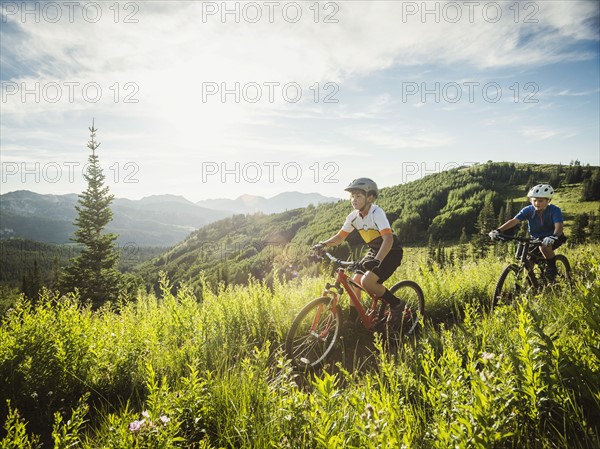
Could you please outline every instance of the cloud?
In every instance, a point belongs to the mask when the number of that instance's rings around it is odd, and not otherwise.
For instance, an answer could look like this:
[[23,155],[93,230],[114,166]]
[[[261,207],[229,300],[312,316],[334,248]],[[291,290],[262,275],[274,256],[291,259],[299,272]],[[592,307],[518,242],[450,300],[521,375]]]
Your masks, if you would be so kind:
[[[308,2],[180,2],[94,2],[102,8],[102,18],[95,22],[82,20],[82,2],[73,12],[73,22],[65,8],[60,22],[26,20],[6,6],[21,8],[24,2],[3,2],[1,37],[4,96],[2,100],[2,146],[14,155],[36,145],[40,159],[48,153],[69,159],[69,152],[85,159],[86,132],[93,116],[98,121],[108,158],[145,162],[144,172],[151,180],[150,165],[199,161],[212,157],[242,159],[247,151],[269,156],[274,154],[340,158],[354,151],[358,157],[364,149],[447,148],[461,139],[460,132],[442,126],[467,122],[462,110],[474,113],[470,103],[442,106],[443,118],[422,102],[405,109],[399,102],[399,79],[419,80],[445,73],[455,74],[455,80],[490,79],[508,73],[512,85],[514,71],[536,70],[544,65],[597,58],[598,35],[598,3],[585,1],[519,2],[395,2],[386,1]],[[543,124],[521,130],[521,135],[533,141],[547,140],[558,134]],[[561,84],[548,93],[558,97],[584,95],[589,89],[569,90]],[[297,103],[289,101],[284,89],[300,85],[303,94]],[[324,103],[326,82],[336,87],[337,104]],[[513,112],[504,110],[496,123],[515,121]],[[84,96],[94,95],[95,85],[103,90],[97,102]],[[250,101],[257,84],[261,89],[260,101]],[[23,88],[37,89],[39,98],[30,92],[23,102]],[[262,18],[251,22],[257,4]],[[295,22],[294,8],[301,7],[302,17]],[[55,98],[56,86],[62,89],[59,101],[47,101]],[[502,15],[497,18],[493,5],[500,5]],[[505,91],[504,104],[510,101],[508,86]],[[485,105],[497,112],[501,104]],[[6,96],[6,88],[20,90]],[[117,21],[114,5],[120,7]],[[208,87],[219,91],[209,94]]]
[[559,130],[542,127],[530,127],[526,128],[522,128],[520,131],[521,134],[528,139],[533,141],[542,140],[546,140],[558,136],[562,134]]
[[372,151],[376,152],[378,148],[389,149],[416,149],[435,148],[447,146],[451,143],[452,138],[442,134],[424,130],[419,130],[415,131],[404,128],[387,126],[373,125],[362,127],[358,129],[353,128],[346,130],[349,136],[360,143],[369,144],[366,146],[373,149]]

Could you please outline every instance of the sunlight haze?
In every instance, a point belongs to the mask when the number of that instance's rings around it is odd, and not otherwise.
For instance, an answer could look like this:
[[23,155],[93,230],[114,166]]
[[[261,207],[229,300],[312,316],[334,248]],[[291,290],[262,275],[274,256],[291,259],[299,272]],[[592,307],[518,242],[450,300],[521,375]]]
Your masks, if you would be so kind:
[[382,187],[408,182],[430,173],[486,160],[562,164],[578,159],[583,164],[600,165],[599,118],[599,3],[594,1],[508,2],[397,2],[384,1],[320,2],[2,2],[1,32],[1,131],[2,193],[25,189],[40,193],[80,193],[86,186],[81,174],[88,157],[87,143],[92,120],[98,129],[99,155],[112,194],[133,199],[159,194],[182,195],[192,201],[214,198],[235,198],[243,194],[271,197],[285,191],[315,192],[344,198],[343,188],[355,177],[370,176]]

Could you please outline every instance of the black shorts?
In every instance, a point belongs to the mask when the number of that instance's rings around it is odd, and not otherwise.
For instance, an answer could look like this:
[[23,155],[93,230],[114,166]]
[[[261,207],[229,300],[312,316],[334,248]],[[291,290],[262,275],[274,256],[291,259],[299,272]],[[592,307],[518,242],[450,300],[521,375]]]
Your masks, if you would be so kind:
[[[380,266],[371,271],[379,277],[377,283],[382,284],[390,277],[401,264],[403,256],[403,249],[398,249],[390,250],[387,256],[381,262]],[[362,263],[368,260],[373,260],[378,252],[373,249],[370,249],[360,262]]]
[[552,246],[553,249],[557,249],[558,248],[567,241],[567,238],[563,232],[558,238],[557,240]]

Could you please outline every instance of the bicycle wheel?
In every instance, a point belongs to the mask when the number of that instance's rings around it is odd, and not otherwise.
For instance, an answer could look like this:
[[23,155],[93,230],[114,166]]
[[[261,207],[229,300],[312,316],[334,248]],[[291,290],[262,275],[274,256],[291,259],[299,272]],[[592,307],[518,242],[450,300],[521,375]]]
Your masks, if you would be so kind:
[[293,322],[286,338],[286,351],[288,356],[297,367],[306,369],[320,366],[333,348],[338,338],[341,320],[340,312],[338,307],[333,307],[331,297],[320,297],[309,302],[298,314]]
[[[390,292],[406,304],[400,331],[405,335],[411,335],[417,328],[418,323],[423,319],[425,310],[425,303],[424,294],[421,288],[416,282],[408,280],[404,280],[397,283],[390,288]],[[389,308],[387,304],[385,308]]]
[[555,256],[556,258],[556,264],[557,272],[556,279],[557,283],[562,283],[569,284],[571,281],[571,269],[570,264],[567,258],[564,255],[560,254]]
[[533,287],[535,284],[530,275],[525,276],[525,271],[515,264],[509,264],[503,271],[496,285],[493,296],[493,307],[495,307],[499,304],[504,303],[508,304],[513,302],[516,297],[526,291],[529,287]]

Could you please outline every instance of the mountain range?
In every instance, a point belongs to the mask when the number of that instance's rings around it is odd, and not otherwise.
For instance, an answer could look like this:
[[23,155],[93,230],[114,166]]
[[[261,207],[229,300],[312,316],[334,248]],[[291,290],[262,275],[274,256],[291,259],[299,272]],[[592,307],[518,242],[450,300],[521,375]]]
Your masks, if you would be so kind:
[[[330,198],[317,194],[308,194],[297,192],[286,192],[269,199],[259,196],[243,195],[235,200],[223,199],[201,201],[197,203],[192,202],[183,197],[169,194],[148,196],[138,200],[115,198],[112,204],[113,219],[105,229],[119,235],[118,243],[122,245],[133,243],[138,246],[171,246],[181,241],[192,231],[213,222],[232,215],[261,212],[269,214],[325,202],[338,201],[340,198]],[[13,238],[24,238],[49,243],[68,243],[75,229],[73,223],[77,215],[75,208],[78,201],[78,194],[53,195],[37,193],[25,190],[19,190],[0,195],[0,239]]]
[[277,213],[301,207],[305,207],[311,204],[316,205],[329,202],[337,202],[341,198],[329,197],[325,197],[317,193],[284,192],[268,199],[260,196],[248,195],[243,195],[234,200],[228,199],[213,199],[196,202],[200,206],[215,210],[230,212],[232,214],[261,212],[267,214]]

